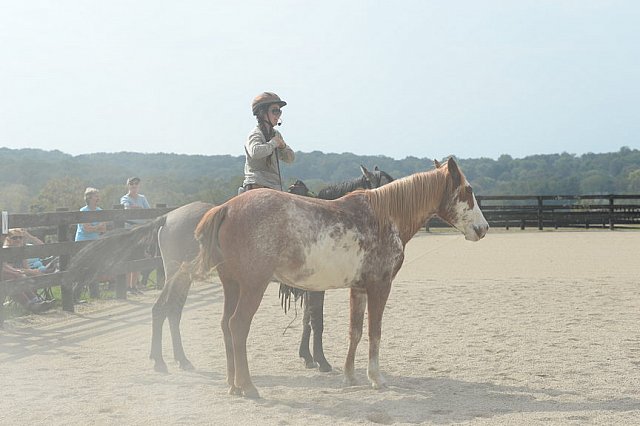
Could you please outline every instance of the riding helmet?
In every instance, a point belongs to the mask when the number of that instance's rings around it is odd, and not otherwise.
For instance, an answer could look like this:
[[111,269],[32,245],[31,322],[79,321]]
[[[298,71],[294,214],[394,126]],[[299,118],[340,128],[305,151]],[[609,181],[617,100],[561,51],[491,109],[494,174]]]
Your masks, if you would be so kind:
[[264,105],[277,104],[282,107],[288,104],[281,99],[278,95],[272,92],[263,92],[255,97],[252,102],[252,109],[253,115],[257,116],[259,113],[260,107]]

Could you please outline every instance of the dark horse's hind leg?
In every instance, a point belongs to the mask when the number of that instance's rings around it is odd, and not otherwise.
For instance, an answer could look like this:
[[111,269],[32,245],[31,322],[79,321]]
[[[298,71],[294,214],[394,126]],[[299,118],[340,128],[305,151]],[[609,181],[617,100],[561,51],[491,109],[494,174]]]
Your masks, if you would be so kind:
[[[317,366],[321,372],[328,372],[332,370],[331,366],[327,361],[324,355],[322,338],[323,332],[323,319],[324,291],[319,291],[315,292],[307,291],[304,296],[303,332],[299,350],[299,355],[304,360],[306,368],[314,368]],[[313,356],[310,354],[309,345],[311,330],[313,330]]]
[[159,372],[167,372],[167,367],[162,356],[162,330],[165,318],[168,318],[170,327],[174,354],[174,358],[178,361],[181,369],[186,370],[190,370],[194,368],[190,361],[186,357],[182,344],[179,326],[182,312],[191,284],[191,277],[189,272],[186,267],[181,267],[171,279],[166,284],[160,296],[152,308],[152,340],[150,358],[155,361],[154,369]]

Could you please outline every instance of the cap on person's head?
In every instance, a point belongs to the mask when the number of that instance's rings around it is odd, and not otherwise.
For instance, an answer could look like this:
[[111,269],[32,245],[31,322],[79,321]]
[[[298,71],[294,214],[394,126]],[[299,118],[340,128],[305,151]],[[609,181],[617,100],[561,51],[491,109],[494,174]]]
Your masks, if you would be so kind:
[[135,184],[140,182],[140,178],[138,177],[131,177],[127,179],[127,185]]

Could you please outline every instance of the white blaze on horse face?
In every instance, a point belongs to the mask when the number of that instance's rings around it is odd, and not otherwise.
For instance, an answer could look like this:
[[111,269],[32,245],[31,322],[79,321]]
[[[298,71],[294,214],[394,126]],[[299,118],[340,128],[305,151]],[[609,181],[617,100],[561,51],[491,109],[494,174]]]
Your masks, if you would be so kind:
[[471,241],[478,241],[484,237],[489,228],[489,226],[483,214],[478,205],[475,195],[472,192],[473,208],[470,208],[469,203],[461,200],[456,203],[454,209],[457,221],[452,225],[457,229],[461,231],[465,236],[465,239]]
[[360,235],[353,230],[346,230],[343,224],[334,224],[323,227],[319,232],[315,241],[304,242],[302,247],[304,259],[304,265],[297,271],[277,271],[278,276],[286,277],[295,286],[306,290],[317,291],[339,288],[347,288],[357,281],[361,275],[364,262],[364,252],[360,247]]

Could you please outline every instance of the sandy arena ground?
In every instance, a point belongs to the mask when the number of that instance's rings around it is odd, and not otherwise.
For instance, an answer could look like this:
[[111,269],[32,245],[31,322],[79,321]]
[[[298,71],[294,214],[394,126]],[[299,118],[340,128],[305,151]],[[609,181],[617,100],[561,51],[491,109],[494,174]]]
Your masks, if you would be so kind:
[[219,324],[223,296],[218,283],[193,286],[182,321],[185,350],[197,370],[184,373],[173,362],[166,326],[164,348],[170,374],[155,373],[148,357],[151,328],[151,307],[158,293],[153,290],[124,302],[106,301],[79,307],[78,314],[55,312],[7,322],[0,334],[0,424],[113,425],[176,425],[199,424],[231,425],[436,424],[640,424],[640,232],[599,230],[581,231],[493,231],[480,243],[467,242],[459,233],[419,234],[408,245],[405,263],[394,284],[383,321],[381,366],[389,387],[381,392],[368,388],[366,374],[368,338],[361,341],[355,366],[362,386],[343,387],[342,368],[347,349],[348,291],[339,289],[328,293],[325,308],[325,351],[335,370],[329,374],[305,369],[296,354],[302,324],[293,311],[286,315],[280,310],[277,285],[271,285],[254,320],[248,344],[251,372],[263,399],[251,400],[227,395],[224,352]]

